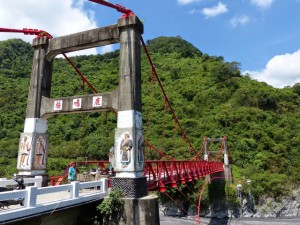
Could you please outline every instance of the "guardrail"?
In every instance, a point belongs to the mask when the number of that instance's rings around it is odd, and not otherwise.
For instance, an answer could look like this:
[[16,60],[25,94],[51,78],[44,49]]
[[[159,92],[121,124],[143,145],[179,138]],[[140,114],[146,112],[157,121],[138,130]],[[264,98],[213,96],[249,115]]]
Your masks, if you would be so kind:
[[[42,176],[36,176],[32,178],[23,178],[24,182],[24,184],[33,184],[35,186],[40,187],[42,186],[42,182],[43,180]],[[12,179],[0,178],[0,187],[13,186],[17,185],[17,182],[16,181]]]
[[3,192],[0,193],[0,202],[10,199],[15,199],[24,198],[24,206],[12,209],[11,208],[5,209],[0,210],[0,224],[2,224],[22,218],[31,217],[37,214],[49,213],[66,207],[70,207],[73,205],[77,205],[81,203],[96,201],[103,198],[108,195],[107,187],[108,187],[106,178],[103,178],[97,181],[86,182],[82,182],[75,181],[68,184],[57,186],[44,187],[30,186],[23,190],[18,190]]

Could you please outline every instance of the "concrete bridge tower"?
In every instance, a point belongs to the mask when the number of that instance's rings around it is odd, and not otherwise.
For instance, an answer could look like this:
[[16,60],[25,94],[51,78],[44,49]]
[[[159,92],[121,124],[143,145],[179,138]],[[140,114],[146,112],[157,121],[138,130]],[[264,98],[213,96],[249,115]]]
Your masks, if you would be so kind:
[[224,176],[227,181],[232,182],[232,176],[231,169],[229,161],[229,154],[227,142],[227,137],[219,138],[209,138],[205,137],[204,140],[204,160],[208,161],[209,159],[209,154],[216,154],[220,152],[218,151],[210,151],[209,148],[209,143],[213,143],[218,142],[222,143],[222,152],[224,156]]
[[[44,37],[35,38],[32,43],[34,54],[24,129],[20,137],[17,167],[19,171],[19,176],[29,176],[42,175],[44,179],[44,185],[47,185],[47,173],[46,175],[49,136],[48,131],[48,119],[51,115],[114,110],[118,112],[117,127],[115,131],[115,139],[114,148],[116,177],[111,180],[111,189],[119,188],[123,193],[126,201],[125,208],[126,219],[119,224],[159,224],[157,197],[147,197],[147,179],[143,176],[144,164],[144,137],[142,127],[141,69],[141,48],[140,39],[143,32],[143,25],[135,15],[131,15],[120,18],[117,24],[51,39]],[[56,98],[51,98],[51,84],[53,61],[56,55],[120,42],[119,77],[119,85],[117,89],[108,93],[99,93],[87,95]]]
[[45,172],[47,164],[48,144],[48,120],[41,118],[42,100],[43,97],[48,98],[50,97],[51,80],[52,72],[52,62],[46,59],[48,40],[45,36],[38,39],[34,39],[32,45],[34,49],[34,54],[30,84],[28,98],[24,130],[21,134],[19,145],[18,160],[17,168],[19,171],[19,175],[24,176],[31,176],[40,175],[44,176],[45,184],[47,180],[47,176]]

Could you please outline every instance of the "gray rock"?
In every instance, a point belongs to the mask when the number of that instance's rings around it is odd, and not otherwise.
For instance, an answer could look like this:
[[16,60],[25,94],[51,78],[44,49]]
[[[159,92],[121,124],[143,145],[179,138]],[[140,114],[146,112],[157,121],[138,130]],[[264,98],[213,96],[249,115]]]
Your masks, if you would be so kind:
[[293,217],[300,216],[300,190],[295,190],[290,196],[280,201],[275,201],[274,199],[270,198],[266,198],[260,201],[260,204],[256,206],[256,212],[252,216],[256,218],[263,217],[269,218],[274,217]]

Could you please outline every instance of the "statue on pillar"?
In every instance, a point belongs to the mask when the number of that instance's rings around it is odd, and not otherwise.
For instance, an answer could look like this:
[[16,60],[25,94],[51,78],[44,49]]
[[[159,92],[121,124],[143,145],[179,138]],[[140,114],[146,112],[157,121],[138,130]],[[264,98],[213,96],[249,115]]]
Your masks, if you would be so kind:
[[39,136],[36,143],[35,150],[35,168],[39,168],[44,167],[44,166],[46,163],[46,143],[43,136],[41,135],[39,135]]
[[127,167],[130,164],[131,160],[131,151],[133,147],[133,144],[132,139],[127,131],[123,134],[123,138],[121,142],[120,147],[121,163],[123,168]]
[[35,174],[34,170],[35,172],[39,171],[38,174],[41,174],[41,170],[42,171],[46,169],[47,159],[47,147],[48,134],[44,134],[38,133],[33,132],[32,134],[24,133],[21,134],[18,155],[19,153],[17,168],[21,171],[27,171],[30,175],[31,173]]
[[21,142],[19,146],[19,155],[18,164],[18,168],[26,169],[27,168],[29,169],[31,161],[29,161],[31,157],[30,156],[31,151],[32,147],[31,148],[32,137],[25,134],[22,134],[21,137]]

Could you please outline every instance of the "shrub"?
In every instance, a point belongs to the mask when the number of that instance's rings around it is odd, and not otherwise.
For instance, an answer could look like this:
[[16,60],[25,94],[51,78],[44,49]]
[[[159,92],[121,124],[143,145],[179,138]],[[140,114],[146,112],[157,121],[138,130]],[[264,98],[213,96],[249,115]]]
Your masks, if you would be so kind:
[[101,204],[97,206],[97,210],[99,213],[95,218],[94,223],[95,225],[99,225],[101,224],[106,225],[110,224],[111,225],[115,224],[115,225],[119,224],[122,214],[124,210],[124,205],[123,194],[120,189],[115,189],[109,193],[109,196],[103,200]]

